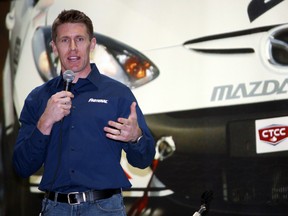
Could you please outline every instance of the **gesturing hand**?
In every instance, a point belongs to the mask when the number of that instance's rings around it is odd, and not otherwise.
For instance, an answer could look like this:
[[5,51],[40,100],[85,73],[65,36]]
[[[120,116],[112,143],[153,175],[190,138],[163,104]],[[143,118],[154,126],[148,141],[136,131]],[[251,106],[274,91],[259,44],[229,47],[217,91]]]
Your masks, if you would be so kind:
[[133,142],[137,140],[142,134],[142,132],[138,124],[136,109],[136,102],[133,102],[130,107],[130,114],[128,118],[121,118],[121,117],[117,119],[117,122],[113,121],[108,121],[108,126],[104,127],[104,131],[106,132],[106,136],[109,138],[116,140],[127,142]]

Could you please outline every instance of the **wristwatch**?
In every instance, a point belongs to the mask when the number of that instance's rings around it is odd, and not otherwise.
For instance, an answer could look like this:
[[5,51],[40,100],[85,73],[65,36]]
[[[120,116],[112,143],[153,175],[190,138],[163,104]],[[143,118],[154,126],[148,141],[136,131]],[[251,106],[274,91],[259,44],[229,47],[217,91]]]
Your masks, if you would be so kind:
[[141,132],[141,136],[140,136],[134,141],[129,142],[134,144],[139,142],[143,136],[143,133],[141,129],[142,134]]

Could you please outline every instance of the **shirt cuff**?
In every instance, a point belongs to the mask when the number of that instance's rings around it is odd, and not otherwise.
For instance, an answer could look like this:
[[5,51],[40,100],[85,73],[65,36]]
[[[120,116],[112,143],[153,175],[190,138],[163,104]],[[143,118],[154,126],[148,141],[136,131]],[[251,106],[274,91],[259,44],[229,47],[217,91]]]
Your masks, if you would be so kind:
[[34,146],[35,145],[39,146],[41,145],[46,146],[46,145],[49,141],[50,136],[48,135],[43,135],[41,131],[40,131],[36,126],[31,136],[31,140]]

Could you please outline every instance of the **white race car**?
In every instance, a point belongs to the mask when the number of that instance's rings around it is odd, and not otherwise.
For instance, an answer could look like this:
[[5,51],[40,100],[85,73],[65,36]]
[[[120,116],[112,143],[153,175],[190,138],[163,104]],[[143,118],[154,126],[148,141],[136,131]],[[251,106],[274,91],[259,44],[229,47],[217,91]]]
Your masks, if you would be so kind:
[[[59,61],[53,54],[50,44],[51,24],[61,10],[73,8],[84,11],[93,21],[98,46],[90,58],[98,65],[101,72],[124,83],[132,89],[146,118],[148,124],[156,140],[157,153],[154,166],[143,171],[132,169],[124,160],[122,164],[134,187],[124,195],[129,201],[138,198],[145,204],[141,215],[191,215],[198,208],[201,194],[207,189],[215,192],[209,215],[285,215],[288,211],[287,180],[288,120],[287,100],[288,80],[288,1],[280,0],[217,0],[181,0],[177,1],[167,0],[85,0],[81,2],[74,0],[24,0],[11,2],[11,7],[6,19],[10,42],[3,74],[3,85],[5,136],[4,148],[8,153],[4,160],[10,160],[13,144],[18,126],[18,118],[27,94],[35,87],[59,74]],[[20,210],[9,208],[15,200],[12,188],[8,189],[7,207],[14,215],[20,211],[30,215],[32,210],[29,206],[40,195],[36,189],[42,172],[40,171],[22,184],[14,180],[13,187],[23,190],[22,199],[17,199]],[[128,216],[140,206],[138,202],[130,201]]]

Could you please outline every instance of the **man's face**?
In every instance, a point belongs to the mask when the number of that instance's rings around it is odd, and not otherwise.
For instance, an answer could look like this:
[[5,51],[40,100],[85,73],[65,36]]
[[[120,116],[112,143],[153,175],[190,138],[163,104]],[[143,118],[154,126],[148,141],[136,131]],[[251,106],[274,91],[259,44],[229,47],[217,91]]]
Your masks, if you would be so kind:
[[56,41],[52,42],[52,47],[55,54],[59,56],[61,64],[61,69],[64,73],[65,70],[71,70],[76,73],[80,73],[84,75],[89,73],[91,69],[90,66],[90,53],[95,47],[96,43],[96,39],[94,38],[90,41],[86,26],[81,23],[66,23],[61,25],[57,29],[57,34]]

